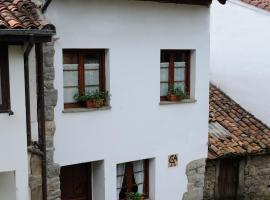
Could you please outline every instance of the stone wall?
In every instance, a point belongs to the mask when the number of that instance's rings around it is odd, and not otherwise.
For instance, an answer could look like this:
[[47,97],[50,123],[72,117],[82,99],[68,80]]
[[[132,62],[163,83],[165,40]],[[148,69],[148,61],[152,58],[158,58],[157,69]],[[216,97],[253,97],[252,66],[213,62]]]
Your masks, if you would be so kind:
[[[250,156],[239,158],[239,176],[238,197],[239,200],[270,200],[270,155],[260,155],[256,156]],[[204,189],[204,200],[214,200],[215,194],[215,190],[217,190],[218,183],[216,182],[217,178],[217,173],[218,160],[207,160],[206,167]]]
[[245,161],[244,176],[243,187],[244,191],[243,192],[242,199],[249,200],[270,200],[270,155],[265,155],[263,156],[258,156],[248,157],[243,161]]
[[60,177],[59,179],[60,171],[60,166],[54,162],[53,156],[54,154],[54,145],[53,140],[54,134],[56,129],[54,119],[54,108],[57,102],[57,91],[54,87],[54,80],[55,76],[54,69],[54,42],[50,42],[43,45],[44,69],[44,90],[45,112],[45,123],[46,145],[46,150],[47,158],[46,156],[47,164],[47,200],[60,200],[61,196],[60,183]]
[[202,200],[203,198],[204,179],[205,169],[205,163],[206,163],[205,159],[201,159],[193,161],[187,165],[186,172],[187,177],[188,181],[188,191],[184,194],[183,199],[184,200]]
[[217,161],[215,161],[207,160],[206,163],[205,179],[204,182],[204,200],[213,200],[215,196],[215,191],[216,173],[216,169]]

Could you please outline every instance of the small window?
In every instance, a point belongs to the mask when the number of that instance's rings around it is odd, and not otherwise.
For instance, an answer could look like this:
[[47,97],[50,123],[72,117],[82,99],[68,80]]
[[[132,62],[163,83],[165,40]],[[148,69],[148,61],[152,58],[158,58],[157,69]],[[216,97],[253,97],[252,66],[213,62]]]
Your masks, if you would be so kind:
[[3,45],[0,45],[0,112],[9,112],[10,108],[10,102],[9,85],[9,77],[8,54],[8,50],[7,46]]
[[131,162],[120,164],[117,165],[117,191],[118,199],[120,200],[124,200],[126,196],[126,194],[131,192],[138,193],[144,196],[144,198],[149,198],[149,160],[141,160],[139,161]]
[[160,97],[161,101],[166,101],[171,100],[169,96],[169,95],[173,93],[180,98],[178,100],[185,98],[189,98],[190,94],[190,51],[186,50],[161,50],[160,77]]
[[98,50],[100,49],[95,50],[91,49],[92,50],[78,50],[68,49],[63,51],[63,58],[64,80],[64,102],[65,108],[73,108],[80,107],[84,106],[80,100],[76,98],[92,93],[97,92],[106,92],[105,84],[105,50]]

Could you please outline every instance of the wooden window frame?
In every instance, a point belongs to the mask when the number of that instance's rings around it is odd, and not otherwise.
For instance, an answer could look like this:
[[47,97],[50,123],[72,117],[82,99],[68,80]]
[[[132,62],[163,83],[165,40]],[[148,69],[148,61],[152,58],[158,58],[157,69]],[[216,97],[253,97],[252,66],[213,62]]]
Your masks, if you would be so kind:
[[[129,163],[125,163],[126,167],[124,176],[124,180],[126,177],[130,177],[128,178],[127,179],[127,192],[132,192],[132,188],[134,187],[133,181],[134,173],[132,165],[133,162],[127,162]],[[143,195],[145,199],[148,199],[149,197],[149,160],[147,159],[142,161],[144,161],[144,182]],[[123,200],[125,199],[121,199],[119,200]]]
[[0,67],[1,73],[1,80],[0,85],[1,83],[2,99],[2,104],[0,104],[0,113],[6,113],[10,112],[10,93],[9,74],[9,69],[8,46],[6,45],[0,45],[0,63],[1,69]]
[[[169,63],[169,76],[168,85],[174,85],[175,81],[174,80],[174,71],[175,67],[174,66],[174,62],[176,58],[175,54],[180,52],[184,54],[185,54],[185,60],[186,64],[185,69],[185,82],[184,80],[185,86],[185,91],[184,91],[187,96],[190,97],[190,71],[191,55],[191,51],[189,50],[176,50],[162,49],[161,52],[161,57],[163,53],[167,53],[170,54]],[[160,101],[167,101],[167,96],[160,96]],[[160,64],[162,61],[160,58]],[[178,82],[184,82],[182,81],[177,81]],[[161,82],[159,83],[163,83],[165,82]]]
[[[105,64],[105,58],[106,50],[104,49],[63,49],[63,55],[66,53],[73,53],[78,55],[78,85],[79,95],[81,95],[85,94],[85,69],[84,65],[85,57],[86,56],[90,54],[99,54],[99,65],[100,63],[99,72],[99,90],[105,92],[106,90],[106,83]],[[81,104],[77,103],[65,103],[64,101],[64,107],[65,109],[72,108],[78,108],[82,107]]]

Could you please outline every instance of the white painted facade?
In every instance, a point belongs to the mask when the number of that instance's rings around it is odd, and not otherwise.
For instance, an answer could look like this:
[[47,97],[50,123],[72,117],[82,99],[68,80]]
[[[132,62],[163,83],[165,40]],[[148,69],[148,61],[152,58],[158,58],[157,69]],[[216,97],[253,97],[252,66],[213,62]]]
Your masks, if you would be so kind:
[[14,115],[10,116],[7,114],[0,114],[0,187],[0,200],[28,200],[28,161],[27,150],[26,127],[25,101],[24,78],[23,48],[20,46],[9,46],[9,63],[10,85],[10,89],[11,109],[14,113]]
[[[55,144],[55,162],[62,166],[95,161],[103,161],[104,173],[99,172],[97,176],[99,183],[93,181],[94,188],[99,188],[94,185],[104,182],[104,190],[96,190],[99,195],[94,195],[95,200],[116,200],[116,164],[125,162],[150,158],[150,199],[161,200],[167,199],[172,200],[182,199],[183,194],[187,189],[187,179],[185,173],[186,166],[190,161],[207,156],[208,107],[209,25],[209,8],[202,6],[194,6],[122,0],[97,0],[85,1],[61,0],[53,1],[45,16],[57,27],[57,40],[55,44],[55,63],[56,75],[55,86],[58,91],[58,104],[55,110],[56,125]],[[107,88],[112,95],[110,103],[112,109],[100,111],[77,113],[63,113],[63,67],[62,52],[64,48],[85,49],[98,48],[107,49],[106,62]],[[160,91],[160,49],[192,49],[192,97],[196,99],[196,103],[170,105],[159,105]],[[168,156],[172,154],[179,154],[179,166],[175,168],[168,168]]]
[[[209,8],[202,6],[167,4],[151,2],[120,0],[93,0],[89,1],[81,0],[54,0],[47,11],[46,16],[57,28],[57,40],[55,44],[55,86],[58,91],[58,103],[55,109],[56,130],[55,137],[55,162],[63,166],[81,163],[92,162],[93,195],[95,200],[116,200],[116,166],[120,163],[144,159],[150,159],[150,200],[179,200],[187,190],[186,166],[190,161],[207,156],[208,115],[209,51]],[[11,108],[15,115],[0,114],[0,200],[29,200],[28,187],[28,165],[26,131],[23,50],[23,46],[9,46],[9,57]],[[110,102],[111,108],[107,110],[79,113],[63,113],[64,108],[63,95],[63,67],[62,52],[64,48],[85,49],[98,48],[107,49],[106,62],[106,77],[107,88],[112,96]],[[191,66],[191,96],[197,102],[168,105],[160,105],[160,49],[180,49],[192,51]],[[30,67],[32,130],[33,138],[37,139],[36,109],[35,66],[32,53]],[[168,156],[172,154],[179,154],[179,166],[172,168],[168,168]],[[12,190],[4,190],[5,186]]]
[[213,3],[211,10],[211,53],[210,78],[212,82],[218,86],[225,92],[234,99],[242,106],[269,126],[270,126],[270,94],[269,90],[270,70],[270,64],[269,53],[270,45],[269,41],[270,25],[270,12],[269,12],[241,2],[237,0],[228,0],[225,6],[220,5],[216,2]]

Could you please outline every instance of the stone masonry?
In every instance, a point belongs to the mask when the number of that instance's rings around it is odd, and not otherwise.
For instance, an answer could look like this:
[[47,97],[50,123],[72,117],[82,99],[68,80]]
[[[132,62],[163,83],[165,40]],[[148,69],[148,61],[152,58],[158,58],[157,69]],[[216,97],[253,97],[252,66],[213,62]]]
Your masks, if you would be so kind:
[[54,119],[54,108],[57,102],[57,91],[54,87],[54,80],[55,76],[54,69],[54,40],[53,42],[47,43],[43,45],[44,70],[44,85],[45,117],[45,127],[46,141],[47,147],[46,145],[46,150],[47,158],[46,156],[47,164],[47,200],[60,200],[61,196],[60,183],[60,177],[59,179],[60,171],[60,166],[54,162],[54,145],[53,140],[54,134],[56,129]]
[[192,162],[188,164],[186,169],[186,173],[188,180],[188,191],[184,194],[183,199],[184,200],[202,200],[203,198],[204,177],[205,171],[205,163],[206,163],[205,159],[201,159],[193,161]]
[[[240,165],[239,169],[239,173],[238,200],[270,200],[270,157],[269,153],[264,155],[260,155],[248,156],[239,158]],[[218,183],[216,183],[216,167],[218,160],[208,160],[206,166],[205,180],[204,195],[204,200],[214,200],[215,192]]]
[[216,177],[216,169],[217,161],[215,160],[207,160],[206,163],[205,179],[204,186],[204,200],[214,200],[215,195]]
[[[43,44],[43,60],[44,58],[43,67],[44,86],[45,122],[46,145],[47,177],[47,200],[60,200],[61,196],[60,185],[60,180],[59,176],[60,172],[60,166],[54,163],[53,154],[54,156],[54,145],[53,140],[54,134],[56,129],[54,119],[54,108],[57,102],[57,91],[54,87],[54,66],[53,62],[54,58],[54,41],[49,43]],[[42,163],[40,155],[33,154],[29,154],[30,170],[29,181],[29,185],[31,192],[31,200],[42,200],[42,180],[41,176],[42,172]]]

